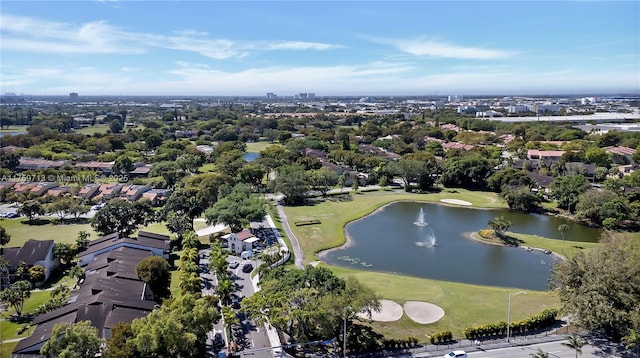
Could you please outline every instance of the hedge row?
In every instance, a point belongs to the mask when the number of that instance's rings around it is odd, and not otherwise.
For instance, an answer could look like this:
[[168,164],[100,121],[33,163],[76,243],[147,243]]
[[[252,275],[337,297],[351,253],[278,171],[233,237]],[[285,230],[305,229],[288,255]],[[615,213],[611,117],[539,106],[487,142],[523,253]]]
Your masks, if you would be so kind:
[[406,337],[408,338],[400,339],[384,339],[383,341],[383,345],[385,349],[404,348],[408,348],[412,347],[417,346],[419,340],[415,337]]
[[[525,333],[529,331],[540,329],[553,324],[559,311],[555,309],[546,309],[534,316],[520,321],[511,322],[510,327],[510,331],[515,334],[518,333]],[[503,321],[497,323],[478,325],[464,329],[464,334],[467,339],[474,339],[495,336],[506,335],[507,323]]]
[[452,341],[453,340],[453,336],[451,331],[444,331],[440,332],[437,332],[430,336],[430,343],[433,344],[447,343]]

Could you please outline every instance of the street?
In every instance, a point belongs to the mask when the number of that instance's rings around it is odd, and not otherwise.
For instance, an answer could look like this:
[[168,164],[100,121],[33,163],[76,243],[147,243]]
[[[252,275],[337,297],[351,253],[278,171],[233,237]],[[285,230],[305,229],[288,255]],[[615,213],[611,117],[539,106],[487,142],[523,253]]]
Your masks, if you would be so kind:
[[[243,337],[235,337],[239,344],[240,342],[242,350],[252,350],[262,348],[266,349],[263,351],[252,352],[247,355],[259,358],[273,358],[270,348],[271,344],[263,327],[257,325],[246,317],[241,309],[234,309],[242,326]],[[235,290],[234,295],[240,298],[240,305],[242,305],[242,299],[253,295],[254,289],[251,280],[250,273],[243,272],[242,268],[245,263],[252,263],[254,270],[260,263],[256,260],[244,260],[237,256],[229,255],[227,262],[239,261],[239,265],[234,269],[228,269],[232,274],[235,286]],[[209,271],[209,256],[210,250],[202,250],[200,253],[200,262],[201,276],[203,280],[203,284],[202,295],[214,295],[217,284],[217,280],[214,274]],[[222,318],[219,323],[214,324],[213,330],[207,334],[207,345],[208,357],[217,357],[219,348],[214,346],[214,337],[216,333],[222,334],[226,347],[233,338],[227,335]],[[242,351],[237,352],[242,355]]]

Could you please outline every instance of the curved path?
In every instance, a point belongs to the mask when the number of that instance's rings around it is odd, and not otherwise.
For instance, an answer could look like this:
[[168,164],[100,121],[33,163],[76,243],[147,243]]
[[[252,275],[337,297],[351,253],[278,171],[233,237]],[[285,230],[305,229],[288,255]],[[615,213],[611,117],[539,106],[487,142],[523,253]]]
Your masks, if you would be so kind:
[[285,213],[284,212],[282,205],[278,204],[277,209],[279,217],[284,230],[292,245],[293,249],[295,266],[300,269],[304,269],[303,260],[303,253],[301,249],[298,241],[296,237],[291,230]]

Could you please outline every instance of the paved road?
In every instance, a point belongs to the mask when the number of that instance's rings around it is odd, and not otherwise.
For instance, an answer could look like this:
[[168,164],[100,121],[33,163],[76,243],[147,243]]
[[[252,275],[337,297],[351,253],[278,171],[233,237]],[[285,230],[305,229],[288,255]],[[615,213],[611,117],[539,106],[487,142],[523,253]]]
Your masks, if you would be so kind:
[[[444,357],[445,354],[451,351],[460,349],[465,350],[469,357],[478,358],[529,358],[540,349],[548,354],[553,358],[572,358],[576,356],[576,352],[570,348],[561,344],[567,341],[564,335],[551,335],[537,338],[528,339],[520,338],[508,343],[504,341],[491,344],[481,345],[480,348],[471,347],[452,347],[448,349],[429,350],[428,352],[415,353],[406,355],[397,355],[397,357]],[[593,338],[585,337],[589,344],[583,347],[581,358],[635,358],[635,354],[626,349],[623,345],[598,340]]]
[[282,206],[278,203],[277,208],[283,228],[287,236],[290,240],[292,244],[293,249],[295,266],[300,269],[304,269],[303,260],[303,253],[301,249],[298,241],[296,237],[291,230],[285,213]]

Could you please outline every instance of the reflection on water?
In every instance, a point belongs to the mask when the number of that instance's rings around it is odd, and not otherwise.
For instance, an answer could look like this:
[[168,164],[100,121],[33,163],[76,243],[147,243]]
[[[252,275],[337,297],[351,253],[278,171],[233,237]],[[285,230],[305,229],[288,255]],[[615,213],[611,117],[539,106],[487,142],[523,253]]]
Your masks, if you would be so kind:
[[[547,289],[550,271],[555,261],[553,257],[536,250],[530,251],[518,248],[484,244],[471,239],[469,235],[487,227],[488,221],[499,215],[503,215],[513,223],[510,231],[561,239],[557,227],[566,221],[558,218],[505,211],[480,210],[431,204],[402,202],[389,205],[371,215],[347,225],[346,230],[353,245],[328,252],[323,259],[334,265],[358,268],[369,268],[376,271],[391,272],[426,278],[485,285],[540,290]],[[597,241],[601,231],[568,222],[570,228],[565,234],[567,240]],[[415,225],[421,221],[426,225]]]

